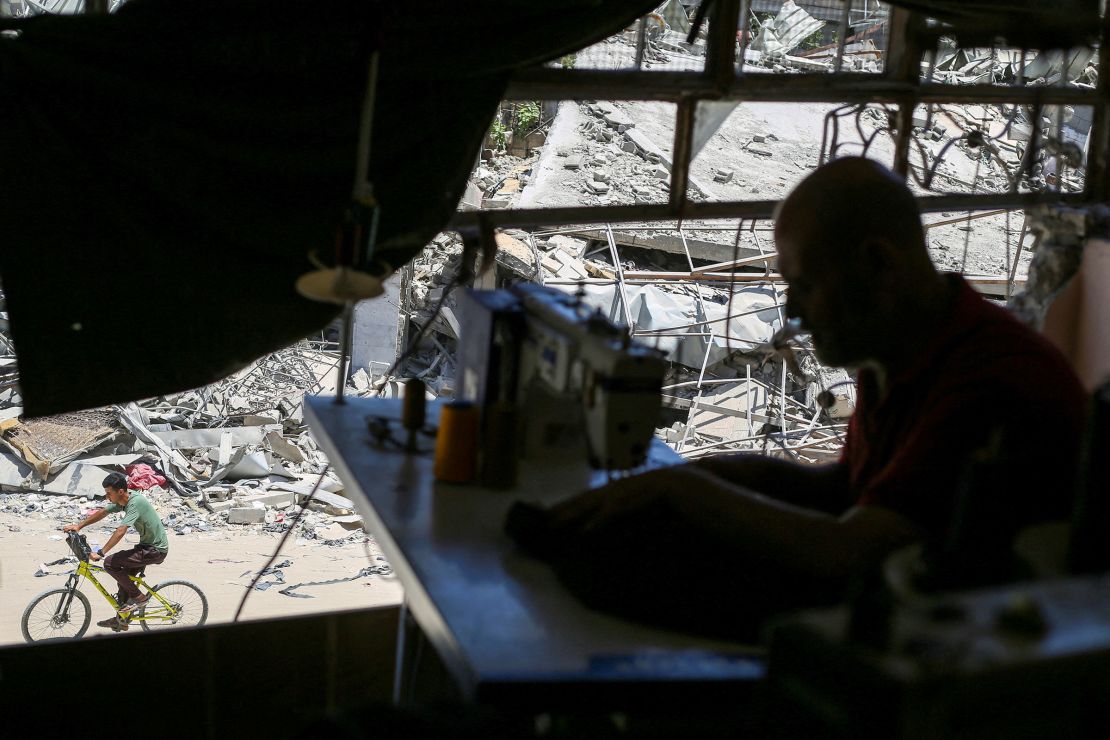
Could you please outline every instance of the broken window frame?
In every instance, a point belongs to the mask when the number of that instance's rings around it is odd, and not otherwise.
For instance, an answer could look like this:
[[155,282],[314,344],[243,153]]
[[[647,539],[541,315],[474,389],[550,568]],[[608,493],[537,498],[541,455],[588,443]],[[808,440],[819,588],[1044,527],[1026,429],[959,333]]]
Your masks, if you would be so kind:
[[[1110,98],[1104,73],[1110,56],[1106,43],[1098,44],[1099,76],[1095,91],[1062,86],[956,85],[922,77],[922,64],[934,60],[942,36],[951,36],[951,28],[929,24],[921,14],[891,5],[884,72],[877,74],[845,73],[841,64],[846,38],[845,27],[852,4],[846,0],[841,21],[835,71],[781,75],[744,73],[743,52],[735,30],[747,30],[751,0],[719,0],[713,5],[704,70],[692,71],[607,70],[536,67],[517,74],[510,83],[505,100],[644,101],[672,102],[676,105],[670,195],[666,203],[467,211],[456,214],[451,228],[488,235],[501,228],[549,229],[581,224],[603,224],[611,246],[613,225],[677,222],[680,235],[683,222],[736,219],[742,222],[771,219],[780,200],[693,202],[687,197],[696,108],[703,101],[768,102],[806,102],[884,104],[893,107],[894,171],[909,179],[914,110],[949,103],[1029,106],[1037,115],[1048,106],[1091,106],[1094,113],[1082,193],[1057,190],[928,194],[917,197],[922,214],[966,210],[968,220],[1000,210],[1007,213],[1037,204],[1079,205],[1107,199],[1110,189],[1107,179],[1110,142]],[[786,431],[786,367],[784,362],[777,391],[780,434],[774,436],[783,453],[796,458],[799,450],[812,445],[823,446],[840,434],[839,425],[817,426],[822,411],[816,407],[804,428]],[[739,440],[686,447],[692,423],[675,448],[686,457],[696,457]],[[1010,293],[1026,234],[1024,226],[1011,264],[1008,240],[1006,294]],[[697,390],[690,411],[696,411],[708,381],[704,361],[694,382]],[[1109,38],[1106,18],[1099,28],[1099,42]],[[750,398],[753,379],[750,370],[743,382]],[[624,275],[618,275],[613,282],[623,289]],[[698,281],[691,261],[691,280]],[[751,437],[767,441],[771,435]]]

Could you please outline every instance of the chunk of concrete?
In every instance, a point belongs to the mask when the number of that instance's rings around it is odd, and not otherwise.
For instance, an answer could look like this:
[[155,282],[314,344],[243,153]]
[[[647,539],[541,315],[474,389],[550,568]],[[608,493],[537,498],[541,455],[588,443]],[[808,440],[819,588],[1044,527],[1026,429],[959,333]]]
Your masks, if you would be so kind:
[[587,190],[595,194],[603,194],[608,192],[610,188],[607,183],[594,180],[590,180],[586,181],[585,186]]
[[558,234],[549,238],[548,243],[550,247],[557,248],[577,258],[583,257],[587,248],[588,242],[584,239]]
[[734,171],[730,169],[719,169],[715,171],[714,180],[721,183],[726,183],[732,180],[734,175]]
[[656,165],[658,166],[654,167],[651,174],[657,179],[665,181],[669,179],[670,174],[667,168],[661,165]]
[[266,507],[284,508],[293,505],[295,498],[295,493],[287,491],[276,491],[266,493],[240,497],[244,504],[252,506],[257,502]]
[[622,133],[634,127],[635,125],[634,121],[621,111],[617,110],[612,111],[603,115],[604,120],[609,127],[616,129],[618,133]]
[[[288,461],[296,463],[303,463],[305,460],[303,453],[297,446],[287,441],[279,432],[271,432],[266,435],[265,441],[269,446],[272,451]],[[365,387],[359,387],[358,383],[355,385],[361,390],[369,390],[370,383],[364,369],[361,368],[356,375],[360,374],[365,383]]]
[[669,158],[664,153],[649,137],[638,129],[633,128],[625,131],[624,135],[627,140],[632,142],[636,147],[638,152],[646,159],[651,162],[669,162]]
[[610,183],[610,175],[608,171],[600,169],[596,170],[592,173],[592,178],[595,182],[604,183]]
[[510,206],[512,199],[512,193],[500,193],[492,197],[483,199],[482,207],[485,209],[504,209]]
[[591,111],[596,115],[603,118],[616,112],[615,108],[611,103],[603,101],[598,101],[590,106]]
[[574,170],[580,169],[582,166],[584,161],[584,157],[580,155],[567,156],[563,166],[565,169]]
[[228,512],[228,524],[252,524],[263,523],[265,519],[265,508],[257,508],[251,507],[231,508]]
[[336,494],[321,490],[316,492],[315,500],[324,504],[347,510],[353,510],[354,506],[353,502],[347,498]]

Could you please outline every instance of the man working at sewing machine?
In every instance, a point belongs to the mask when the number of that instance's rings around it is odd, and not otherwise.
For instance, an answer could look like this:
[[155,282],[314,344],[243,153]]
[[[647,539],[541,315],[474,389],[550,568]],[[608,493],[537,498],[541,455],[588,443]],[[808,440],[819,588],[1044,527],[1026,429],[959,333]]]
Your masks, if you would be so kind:
[[666,506],[675,523],[730,545],[737,573],[768,565],[819,582],[843,582],[868,570],[901,545],[943,537],[951,522],[958,485],[970,456],[1000,430],[1010,459],[1018,461],[1004,514],[1019,525],[1068,517],[1085,393],[1064,358],[1049,342],[979,296],[960,276],[938,273],[930,261],[917,205],[903,181],[874,161],[846,157],[823,166],[802,182],[780,207],[775,228],[779,270],[788,284],[787,313],[801,320],[822,363],[858,370],[858,401],[840,461],[828,466],[808,465],[744,454],[722,456],[619,480],[558,505],[552,513],[557,528],[571,535],[605,531],[619,534],[624,523],[649,507]]

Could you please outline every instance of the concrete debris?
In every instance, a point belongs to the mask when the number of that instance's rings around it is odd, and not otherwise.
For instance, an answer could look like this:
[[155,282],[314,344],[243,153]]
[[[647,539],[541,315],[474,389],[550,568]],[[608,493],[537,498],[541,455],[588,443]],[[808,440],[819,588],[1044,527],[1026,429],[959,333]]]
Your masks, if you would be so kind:
[[596,194],[603,194],[609,192],[609,185],[602,181],[592,179],[585,182],[585,188],[589,191]]
[[[123,405],[36,419],[23,420],[14,349],[7,335],[6,314],[0,292],[0,512],[67,523],[76,522],[103,504],[103,478],[141,463],[150,467],[141,483],[168,530],[179,536],[244,526],[277,533],[288,529],[328,462],[304,424],[301,402],[305,393],[335,393],[338,355],[328,337],[302,342],[261,359],[221,382],[199,389]],[[299,538],[316,541],[315,531],[339,518],[350,541],[366,539],[350,500],[338,495],[343,485],[329,472],[313,510],[304,512]],[[375,379],[363,370],[352,379],[352,395],[374,392]]]
[[265,508],[253,507],[248,507],[232,508],[228,510],[228,518],[227,520],[229,524],[253,524],[262,523],[265,519]]
[[1050,50],[1039,52],[1035,57],[1022,59],[1021,51],[1016,49],[968,48],[950,48],[939,55],[931,73],[935,81],[953,84],[1010,84],[1059,85],[1065,84],[1091,89],[1097,84],[1098,72],[1097,55],[1093,49],[1079,48],[1066,51]]
[[823,21],[817,20],[791,0],[785,0],[774,19],[763,23],[751,45],[752,49],[763,52],[766,56],[784,55],[790,52],[806,38],[818,31],[825,25]]

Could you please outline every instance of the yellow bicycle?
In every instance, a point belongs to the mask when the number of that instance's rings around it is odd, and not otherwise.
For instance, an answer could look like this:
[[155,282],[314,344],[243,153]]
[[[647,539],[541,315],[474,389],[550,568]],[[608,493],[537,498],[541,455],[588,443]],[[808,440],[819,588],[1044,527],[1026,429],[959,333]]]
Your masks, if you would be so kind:
[[[116,611],[122,606],[97,579],[96,573],[103,573],[105,569],[89,562],[90,549],[85,536],[70,531],[67,535],[67,543],[78,559],[78,565],[63,587],[52,589],[36,596],[24,611],[21,622],[23,637],[29,642],[79,638],[86,632],[91,622],[92,610],[88,597],[79,590],[82,578],[89,579]],[[182,626],[199,626],[205,623],[208,611],[207,598],[196,585],[184,580],[169,580],[152,587],[143,580],[144,571],[130,579],[150,596],[149,600],[135,610],[127,620],[131,623],[136,622],[145,630]]]

